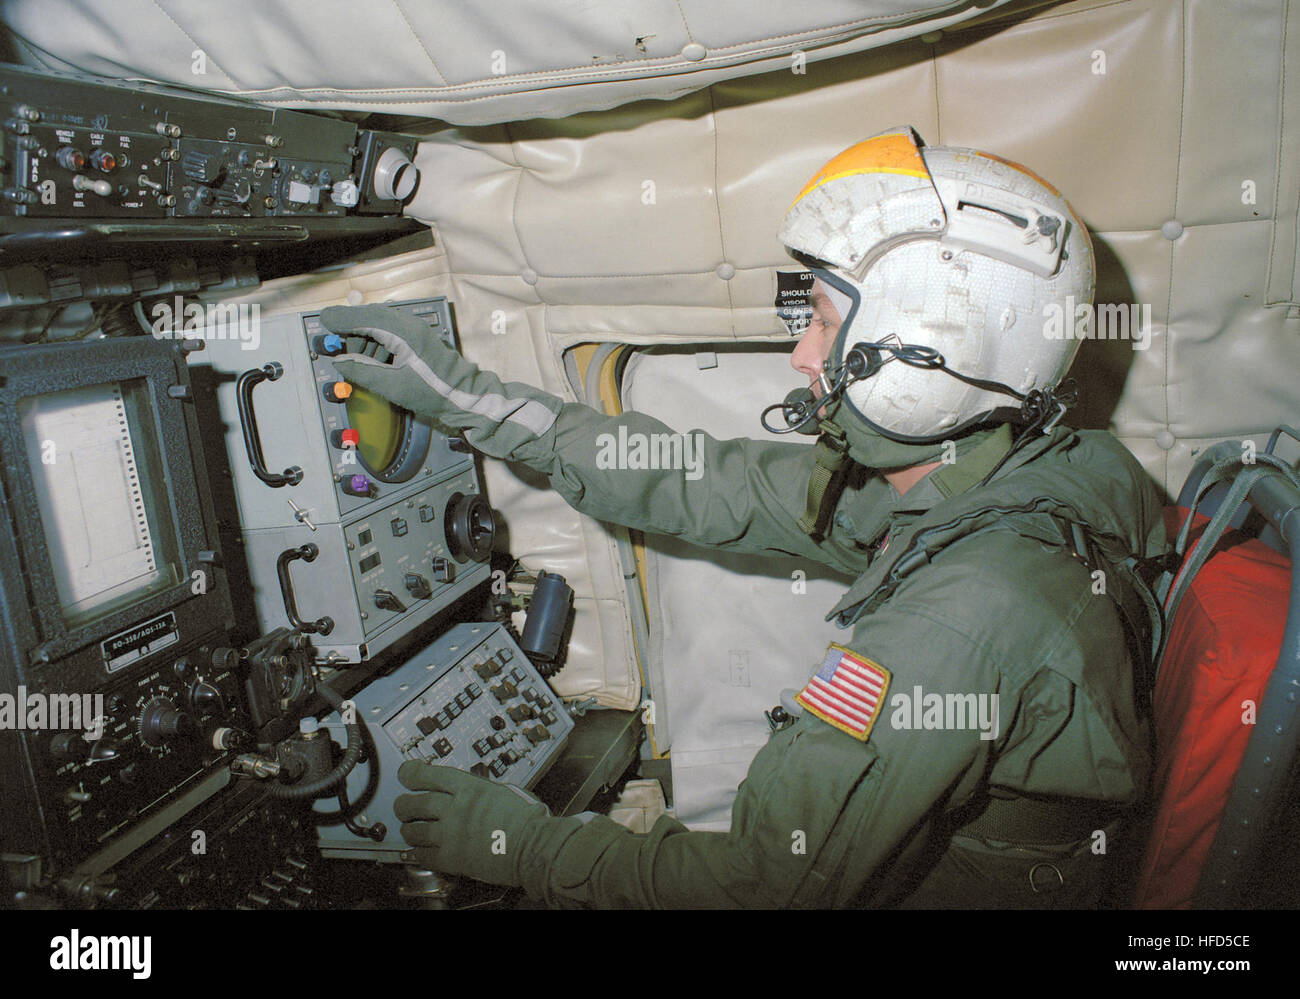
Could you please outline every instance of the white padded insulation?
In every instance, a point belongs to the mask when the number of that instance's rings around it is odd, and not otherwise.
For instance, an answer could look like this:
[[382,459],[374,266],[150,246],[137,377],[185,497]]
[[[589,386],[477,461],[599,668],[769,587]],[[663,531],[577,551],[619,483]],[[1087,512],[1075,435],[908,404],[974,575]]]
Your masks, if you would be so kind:
[[978,17],[1010,0],[805,0],[797,5],[734,0],[495,0],[473,3],[460,0],[148,0],[4,0],[0,17],[9,27],[13,59],[39,68],[83,71],[203,89],[275,105],[374,111],[434,117],[466,125],[539,117],[559,117],[648,97],[673,98],[730,77],[791,67],[892,43]]
[[[778,704],[781,688],[801,688],[831,642],[844,636],[823,617],[843,594],[849,580],[800,559],[712,552],[669,537],[647,537],[651,630],[648,670],[662,675],[664,689],[656,692],[656,747],[662,751],[671,745],[675,816],[693,829],[729,829],[731,804],[752,758],[771,733],[763,712]],[[693,351],[642,351],[624,373],[624,405],[656,417],[682,433],[701,430],[718,438],[745,437],[790,441],[762,430],[758,411],[807,381],[790,367],[787,351],[737,351],[734,347],[716,350],[716,366],[700,369]]]

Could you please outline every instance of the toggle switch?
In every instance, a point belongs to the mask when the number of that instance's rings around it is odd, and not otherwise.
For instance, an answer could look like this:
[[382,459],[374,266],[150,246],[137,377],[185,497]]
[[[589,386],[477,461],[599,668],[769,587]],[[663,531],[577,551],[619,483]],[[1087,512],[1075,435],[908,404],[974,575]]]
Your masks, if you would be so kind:
[[530,704],[518,704],[507,709],[507,713],[510,718],[517,723],[525,721],[534,717],[534,711]]
[[73,179],[72,187],[78,191],[88,191],[102,197],[106,197],[112,194],[113,186],[109,181],[101,179],[96,180],[78,173]]
[[517,690],[514,684],[508,680],[504,680],[499,684],[490,688],[491,692],[500,703],[504,703],[508,700],[516,695]]

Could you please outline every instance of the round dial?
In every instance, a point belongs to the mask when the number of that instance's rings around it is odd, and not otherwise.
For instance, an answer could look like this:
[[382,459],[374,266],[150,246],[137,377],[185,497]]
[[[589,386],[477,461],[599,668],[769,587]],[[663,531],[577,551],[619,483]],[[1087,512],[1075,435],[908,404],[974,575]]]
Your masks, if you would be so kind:
[[197,728],[191,716],[180,710],[170,698],[161,696],[154,696],[144,704],[139,717],[139,730],[142,743],[146,746],[156,748],[187,738],[193,737],[197,732]]

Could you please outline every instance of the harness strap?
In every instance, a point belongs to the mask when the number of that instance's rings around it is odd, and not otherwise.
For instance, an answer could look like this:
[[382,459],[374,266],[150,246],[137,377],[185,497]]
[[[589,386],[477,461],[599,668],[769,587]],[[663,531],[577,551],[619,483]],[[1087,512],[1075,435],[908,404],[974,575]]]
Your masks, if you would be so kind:
[[814,465],[809,481],[804,513],[797,525],[817,543],[825,537],[826,529],[843,489],[850,463],[845,432],[830,420],[822,422],[823,433],[819,437],[814,447]]

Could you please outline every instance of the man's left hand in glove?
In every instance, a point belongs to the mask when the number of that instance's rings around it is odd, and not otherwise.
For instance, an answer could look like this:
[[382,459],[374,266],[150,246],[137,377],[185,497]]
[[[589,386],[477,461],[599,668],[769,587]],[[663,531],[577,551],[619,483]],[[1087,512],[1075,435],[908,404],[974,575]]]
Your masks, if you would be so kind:
[[544,804],[519,788],[486,780],[455,768],[408,760],[399,768],[398,777],[403,786],[422,793],[400,795],[394,802],[394,812],[402,822],[401,833],[421,864],[440,873],[466,876],[488,883],[511,886],[522,886],[525,864],[543,858],[531,856],[555,826],[572,824],[552,817]]

